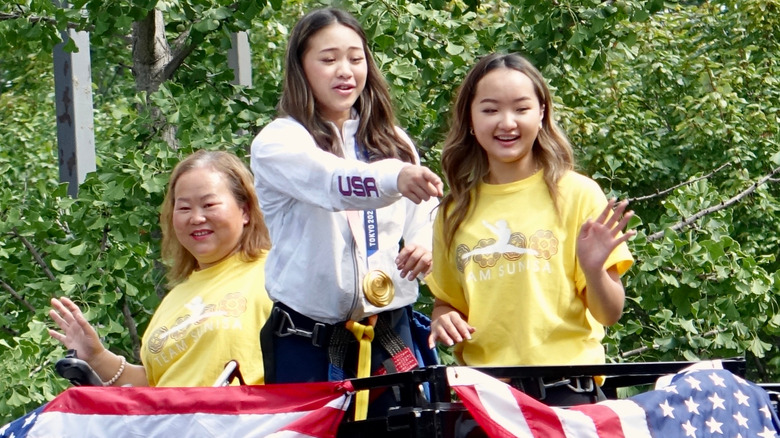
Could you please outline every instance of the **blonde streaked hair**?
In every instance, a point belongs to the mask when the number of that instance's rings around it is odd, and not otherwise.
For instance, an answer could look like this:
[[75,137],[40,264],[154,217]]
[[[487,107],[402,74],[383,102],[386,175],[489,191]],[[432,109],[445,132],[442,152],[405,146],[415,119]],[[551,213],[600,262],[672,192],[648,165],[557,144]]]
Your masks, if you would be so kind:
[[255,260],[271,247],[270,237],[255,193],[253,176],[247,167],[237,156],[228,152],[199,150],[178,163],[172,171],[166,194],[161,209],[162,247],[162,258],[168,267],[167,278],[172,286],[183,281],[198,267],[197,259],[178,241],[173,225],[173,216],[176,186],[181,176],[192,170],[201,168],[210,169],[225,176],[228,186],[238,205],[246,209],[250,221],[244,226],[243,233],[239,241],[237,251],[246,262]]
[[442,150],[442,169],[448,183],[450,191],[442,200],[441,204],[445,242],[448,248],[451,246],[456,230],[469,214],[472,207],[472,198],[479,184],[489,174],[489,165],[486,153],[472,133],[471,108],[479,81],[490,72],[500,68],[512,69],[524,74],[531,79],[543,115],[542,124],[532,149],[533,158],[544,170],[544,180],[557,210],[558,182],[565,172],[573,169],[574,163],[573,152],[567,137],[555,121],[552,97],[546,82],[540,72],[530,61],[518,54],[503,54],[495,53],[484,57],[469,71],[458,91],[452,116],[450,130]]

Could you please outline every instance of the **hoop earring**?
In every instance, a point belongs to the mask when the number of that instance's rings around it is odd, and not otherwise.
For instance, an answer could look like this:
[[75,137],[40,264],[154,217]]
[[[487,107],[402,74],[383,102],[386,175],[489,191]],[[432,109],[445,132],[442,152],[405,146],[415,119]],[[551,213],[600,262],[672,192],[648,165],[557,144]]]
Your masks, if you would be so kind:
[[473,128],[471,128],[470,127],[469,132],[473,137],[475,135],[474,132]]

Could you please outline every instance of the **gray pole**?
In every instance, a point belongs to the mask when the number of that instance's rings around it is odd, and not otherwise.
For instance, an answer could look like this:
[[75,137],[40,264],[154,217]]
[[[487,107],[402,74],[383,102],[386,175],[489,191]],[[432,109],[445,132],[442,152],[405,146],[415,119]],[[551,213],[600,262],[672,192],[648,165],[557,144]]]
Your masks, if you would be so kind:
[[[78,193],[78,187],[85,179],[88,172],[96,171],[91,70],[91,63],[88,33],[69,30],[62,35],[64,43],[57,44],[53,50],[58,150],[60,174],[60,182],[68,182],[68,194],[75,198]],[[70,38],[78,48],[78,52],[66,53],[62,49]]]
[[[252,84],[251,54],[249,45],[247,32],[242,31],[231,34],[231,47],[228,53],[228,66],[234,70],[234,84],[251,88]],[[238,136],[243,136],[247,134],[246,130],[240,129],[234,134]],[[246,145],[247,154],[249,151],[250,145]]]
[[228,66],[234,70],[234,84],[250,87],[252,86],[251,54],[248,39],[248,34],[244,31],[231,34],[231,48],[228,54]]

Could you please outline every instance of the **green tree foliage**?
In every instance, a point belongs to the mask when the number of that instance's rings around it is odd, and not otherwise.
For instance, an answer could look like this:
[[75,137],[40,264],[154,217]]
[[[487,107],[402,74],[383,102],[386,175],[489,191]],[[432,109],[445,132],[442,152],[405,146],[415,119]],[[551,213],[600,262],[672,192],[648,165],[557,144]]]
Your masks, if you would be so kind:
[[[595,177],[609,194],[632,199],[638,236],[630,243],[637,263],[624,279],[629,300],[624,318],[609,331],[607,342],[611,361],[687,360],[744,355],[750,359],[752,379],[777,380],[780,355],[770,347],[778,344],[777,227],[778,111],[778,4],[777,0],[692,2],[575,0],[567,1],[388,0],[377,2],[345,0],[335,4],[353,12],[365,26],[376,57],[392,88],[400,123],[416,141],[427,164],[438,170],[439,151],[447,126],[452,98],[464,74],[478,57],[495,50],[524,52],[540,67],[554,89],[559,118],[573,140],[582,172]],[[82,304],[109,348],[138,362],[139,338],[166,289],[159,249],[158,209],[170,169],[180,158],[199,148],[231,150],[244,157],[252,137],[273,117],[281,83],[283,53],[290,27],[314,3],[297,0],[132,0],[78,0],[68,9],[56,8],[51,1],[8,1],[0,7],[0,237],[0,360],[1,423],[18,416],[62,391],[67,383],[53,374],[53,363],[65,353],[46,333],[50,297],[68,295]],[[59,183],[51,50],[65,29],[90,31],[98,170],[87,178],[74,200]],[[160,12],[173,61],[158,82],[146,83],[133,45],[142,21]],[[236,87],[226,59],[232,32],[248,30],[252,49],[253,87]],[[425,293],[419,304],[425,311],[431,298]],[[173,131],[174,142],[163,135]]]
[[778,295],[776,281],[778,231],[774,216],[778,206],[775,174],[780,170],[777,120],[778,92],[775,84],[778,70],[776,41],[769,37],[779,23],[765,18],[768,11],[776,10],[776,2],[704,3],[697,7],[671,6],[640,23],[630,23],[625,30],[632,44],[617,43],[607,56],[604,71],[577,72],[562,63],[559,68],[568,73],[556,80],[558,94],[573,111],[566,114],[568,130],[579,147],[584,171],[595,176],[607,189],[620,196],[631,198],[642,222],[632,247],[638,262],[627,280],[630,302],[625,316],[611,332],[611,354],[622,360],[689,360],[737,355],[748,355],[756,379],[776,379],[780,357],[771,351],[778,341]]

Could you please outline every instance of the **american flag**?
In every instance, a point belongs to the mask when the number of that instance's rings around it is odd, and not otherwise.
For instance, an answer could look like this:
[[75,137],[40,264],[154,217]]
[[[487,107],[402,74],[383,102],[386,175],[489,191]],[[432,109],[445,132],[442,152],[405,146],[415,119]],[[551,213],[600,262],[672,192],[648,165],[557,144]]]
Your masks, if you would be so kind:
[[0,428],[0,438],[70,437],[154,437],[158,436],[211,437],[331,438],[335,437],[353,391],[350,382],[313,383],[282,385],[185,388],[127,388],[75,387],[68,389],[43,406]]
[[452,367],[447,370],[449,383],[472,415],[489,437],[600,438],[651,438],[704,437],[742,438],[754,437],[777,438],[780,431],[780,422],[767,393],[760,387],[722,369],[709,369],[680,372],[652,390],[629,398],[567,408],[550,407],[530,397],[507,384],[478,371],[463,367]]

